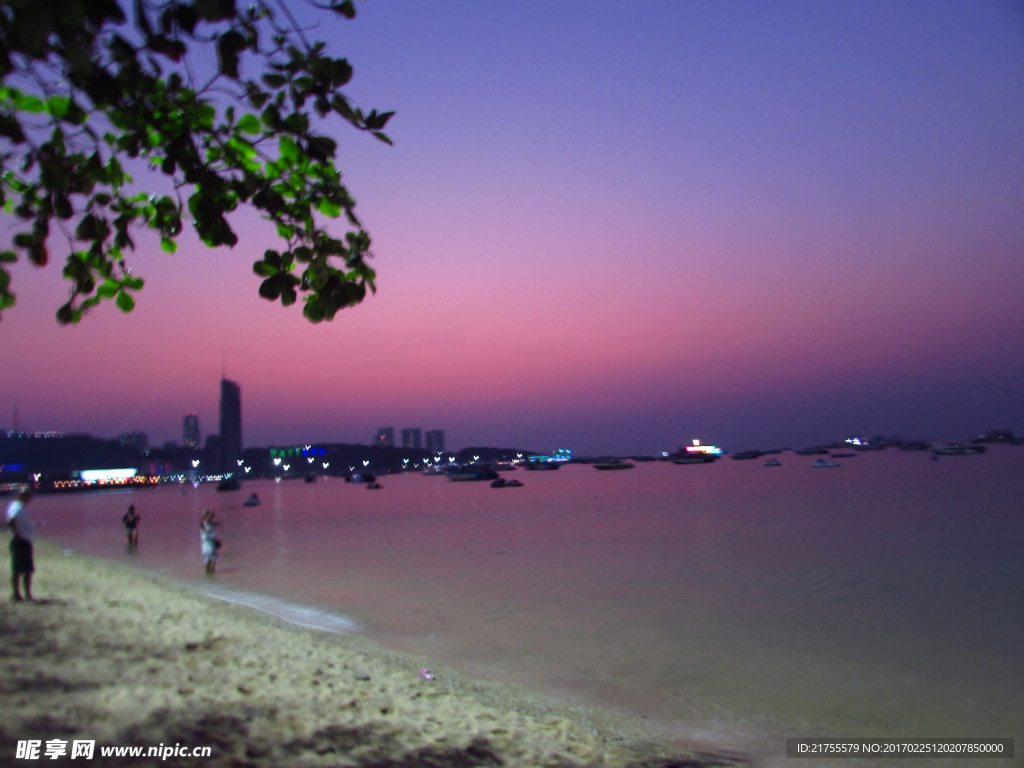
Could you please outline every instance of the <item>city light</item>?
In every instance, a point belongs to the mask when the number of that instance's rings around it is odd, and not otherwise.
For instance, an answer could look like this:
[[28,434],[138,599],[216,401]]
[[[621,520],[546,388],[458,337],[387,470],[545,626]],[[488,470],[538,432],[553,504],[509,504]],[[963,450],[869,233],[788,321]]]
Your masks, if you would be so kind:
[[192,460],[192,464],[193,468],[197,468],[199,466],[200,462],[200,460]]
[[84,484],[103,484],[120,482],[122,483],[136,476],[138,469],[124,469],[94,470],[83,470],[79,473],[79,477]]

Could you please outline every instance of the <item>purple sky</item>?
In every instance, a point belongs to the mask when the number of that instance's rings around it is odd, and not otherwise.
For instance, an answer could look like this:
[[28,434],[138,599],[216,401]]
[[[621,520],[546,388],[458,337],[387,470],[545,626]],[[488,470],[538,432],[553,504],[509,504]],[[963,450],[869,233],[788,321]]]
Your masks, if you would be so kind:
[[18,402],[23,428],[115,434],[142,429],[154,443],[181,438],[181,415],[198,410],[203,435],[216,430],[220,366],[242,386],[245,445],[318,441],[369,442],[378,426],[446,429],[449,445],[568,446],[580,453],[656,451],[696,437],[734,449],[809,444],[861,432],[952,440],[992,428],[1024,426],[1024,11],[1014,2],[584,2],[428,3],[370,0],[353,23],[327,19],[314,34],[355,65],[349,94],[364,107],[398,111],[388,128],[393,148],[331,122],[347,183],[373,239],[379,294],[319,327],[258,297],[250,264],[277,241],[271,228],[248,213],[234,218],[242,242],[232,250],[205,251],[190,234],[173,257],[143,238],[131,264],[148,282],[130,316],[105,305],[75,328],[59,328],[52,316],[67,294],[58,266],[13,269],[18,302],[0,321],[0,425]]

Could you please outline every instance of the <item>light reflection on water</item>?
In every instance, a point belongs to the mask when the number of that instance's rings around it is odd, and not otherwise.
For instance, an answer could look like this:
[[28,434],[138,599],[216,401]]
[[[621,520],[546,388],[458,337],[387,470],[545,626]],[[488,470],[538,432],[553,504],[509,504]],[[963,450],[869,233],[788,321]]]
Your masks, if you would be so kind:
[[[928,461],[928,455],[887,451],[844,460],[839,470],[813,470],[808,459],[784,453],[780,469],[726,459],[708,467],[643,464],[628,472],[600,473],[587,466],[567,466],[553,473],[517,473],[525,487],[505,490],[417,475],[385,477],[379,493],[334,479],[320,482],[247,483],[243,492],[222,494],[207,486],[96,494],[36,497],[34,513],[50,520],[42,534],[95,555],[125,558],[121,514],[133,502],[142,516],[137,562],[190,581],[201,578],[198,523],[203,508],[214,507],[224,522],[217,585],[290,599],[347,617],[387,644],[443,658],[473,673],[516,682],[643,717],[674,736],[723,741],[774,762],[781,736],[829,733],[851,736],[1024,736],[1018,729],[1024,720],[1024,631],[1024,448],[995,446],[987,455]],[[248,510],[240,504],[255,489],[264,505]]]

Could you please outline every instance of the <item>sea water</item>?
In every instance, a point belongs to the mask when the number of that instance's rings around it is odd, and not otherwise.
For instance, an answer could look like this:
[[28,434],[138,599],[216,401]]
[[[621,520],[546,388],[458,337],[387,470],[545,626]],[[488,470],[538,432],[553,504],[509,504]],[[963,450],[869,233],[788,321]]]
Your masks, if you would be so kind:
[[[242,492],[217,493],[212,485],[36,497],[32,509],[44,536],[90,554],[128,560],[179,579],[202,580],[198,519],[206,507],[218,511],[224,544],[211,588],[218,596],[269,610],[297,623],[363,633],[390,646],[439,658],[471,674],[524,685],[566,701],[611,709],[648,723],[669,738],[743,751],[765,765],[784,765],[786,736],[1016,737],[1018,754],[1024,742],[1024,448],[998,445],[984,455],[930,459],[930,454],[883,451],[838,460],[841,468],[812,469],[813,458],[782,454],[780,468],[726,458],[711,465],[638,464],[632,471],[599,472],[587,465],[566,465],[556,472],[514,474],[525,486],[500,489],[415,474],[384,476],[381,491],[335,479],[246,483]],[[120,519],[130,502],[141,514],[138,552],[128,555]],[[263,497],[256,509],[240,505],[252,491]]]

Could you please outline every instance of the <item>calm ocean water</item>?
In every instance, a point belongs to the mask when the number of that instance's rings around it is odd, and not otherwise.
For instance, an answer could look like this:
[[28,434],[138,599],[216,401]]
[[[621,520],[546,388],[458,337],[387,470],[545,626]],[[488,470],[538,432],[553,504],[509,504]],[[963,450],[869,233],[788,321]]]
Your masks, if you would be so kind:
[[[127,560],[120,517],[132,502],[142,515],[137,564],[185,580],[201,581],[198,523],[203,508],[214,507],[222,519],[223,550],[215,581],[297,621],[360,631],[389,645],[438,657],[472,674],[517,683],[578,703],[597,705],[643,719],[671,737],[711,742],[754,754],[761,764],[785,765],[785,736],[1016,737],[1018,755],[1024,742],[1024,447],[994,446],[986,455],[929,460],[929,454],[886,451],[840,460],[840,469],[811,469],[812,458],[782,454],[783,467],[727,459],[705,466],[642,464],[627,472],[600,472],[582,464],[547,473],[515,472],[525,487],[505,489],[418,475],[383,477],[381,492],[341,481],[248,483],[241,493],[217,493],[212,486],[40,497],[33,502],[34,516],[48,521],[39,533],[89,554]],[[254,490],[263,498],[263,506],[246,510],[240,503]]]

